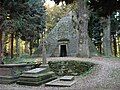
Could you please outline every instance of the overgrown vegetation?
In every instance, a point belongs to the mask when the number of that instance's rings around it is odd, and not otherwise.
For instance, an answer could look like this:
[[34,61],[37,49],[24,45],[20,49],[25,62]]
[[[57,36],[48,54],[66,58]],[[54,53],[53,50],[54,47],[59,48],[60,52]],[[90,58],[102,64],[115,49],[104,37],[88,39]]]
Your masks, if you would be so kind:
[[[70,11],[74,11],[75,10],[77,14],[76,15],[75,29],[78,33],[78,48],[76,52],[78,52],[77,56],[84,57],[90,57],[91,53],[89,49],[89,43],[88,41],[93,42],[95,46],[95,47],[92,48],[96,48],[98,52],[102,55],[106,55],[104,56],[109,57],[115,56],[116,57],[120,57],[120,5],[120,0],[53,0],[50,1],[55,1],[56,4],[58,4],[62,1],[62,6],[56,5],[53,8],[48,7],[50,8],[45,7],[43,0],[0,0],[0,60],[1,64],[3,59],[3,62],[7,63],[11,62],[12,64],[16,59],[17,61],[16,56],[21,59],[21,54],[28,53],[31,55],[30,57],[34,54],[38,54],[38,56],[42,55],[42,53],[36,52],[34,53],[35,50],[42,51],[42,38],[47,36],[49,33],[61,18],[67,15]],[[63,1],[67,2],[65,4]],[[89,30],[89,36],[88,34],[87,36],[88,32]],[[90,36],[91,40],[91,41],[89,39]],[[10,58],[7,56],[11,56]],[[87,6],[86,8],[84,7]],[[89,24],[88,22],[89,19]]]
[[31,56],[30,58],[29,54],[22,54],[21,56],[12,58],[12,60],[10,56],[7,56],[3,58],[4,64],[19,64],[23,63],[26,64],[24,63],[29,64],[35,64],[36,62],[36,58]]
[[95,64],[91,63],[92,62],[87,62],[73,61],[58,61],[52,62],[54,61],[49,61],[48,63],[50,68],[54,73],[55,71],[55,74],[59,76],[70,75],[79,75],[83,74],[92,69]]

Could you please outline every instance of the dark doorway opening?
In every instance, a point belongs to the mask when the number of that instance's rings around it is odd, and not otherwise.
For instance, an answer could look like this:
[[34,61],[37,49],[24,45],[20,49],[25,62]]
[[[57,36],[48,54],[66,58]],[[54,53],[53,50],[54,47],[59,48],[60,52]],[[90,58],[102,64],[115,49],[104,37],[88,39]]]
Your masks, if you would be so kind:
[[67,54],[66,45],[61,45],[60,48],[60,57],[64,57],[68,55]]

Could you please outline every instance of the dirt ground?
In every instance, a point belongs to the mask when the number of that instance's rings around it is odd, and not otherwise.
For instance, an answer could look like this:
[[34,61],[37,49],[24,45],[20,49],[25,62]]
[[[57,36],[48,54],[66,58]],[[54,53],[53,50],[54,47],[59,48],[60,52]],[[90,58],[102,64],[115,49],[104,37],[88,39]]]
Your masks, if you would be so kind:
[[63,60],[61,61],[65,60],[69,60],[86,61],[92,62],[98,65],[93,69],[92,73],[88,75],[83,77],[83,76],[78,77],[78,81],[73,85],[70,87],[49,87],[44,85],[44,84],[40,86],[28,86],[13,84],[8,85],[2,84],[0,84],[0,90],[120,90],[120,58],[105,58],[101,57],[85,58],[68,57],[56,57],[52,58],[47,58],[47,61],[54,61]]

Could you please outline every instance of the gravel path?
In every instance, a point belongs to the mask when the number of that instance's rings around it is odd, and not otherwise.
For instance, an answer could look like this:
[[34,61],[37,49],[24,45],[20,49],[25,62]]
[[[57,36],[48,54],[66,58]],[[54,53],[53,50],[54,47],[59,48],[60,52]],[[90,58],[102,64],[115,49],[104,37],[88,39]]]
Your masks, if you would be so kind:
[[82,77],[82,76],[78,78],[79,77],[75,77],[79,79],[78,80],[75,84],[70,87],[45,87],[44,85],[33,87],[35,86],[24,86],[15,84],[7,85],[0,84],[0,90],[120,90],[120,59],[116,60],[118,59],[110,58],[111,59],[107,58],[99,57],[88,58],[84,58],[68,57],[63,57],[65,58],[60,57],[58,58],[48,58],[48,61],[69,60],[86,61],[92,62],[96,64],[98,64],[95,68],[91,74],[84,77]]

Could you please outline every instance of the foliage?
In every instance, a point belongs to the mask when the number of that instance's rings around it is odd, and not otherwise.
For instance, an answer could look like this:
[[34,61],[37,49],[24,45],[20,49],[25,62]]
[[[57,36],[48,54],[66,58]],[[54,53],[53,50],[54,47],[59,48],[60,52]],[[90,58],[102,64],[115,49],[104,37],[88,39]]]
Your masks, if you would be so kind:
[[27,3],[29,1],[27,0],[1,0],[2,10],[2,15],[6,17],[3,18],[6,19],[8,15],[11,19],[15,18],[13,19],[17,18],[17,14],[19,16],[24,13],[27,13],[28,9],[28,7],[29,7]]
[[36,2],[32,3],[32,1],[30,0],[30,3],[29,0],[13,0],[15,1],[8,0],[4,0],[6,1],[2,1],[2,5],[3,9],[2,10],[2,14],[4,17],[4,21],[2,25],[3,29],[4,30],[8,30],[8,32],[15,32],[20,34],[22,40],[26,40],[29,41],[39,37],[39,33],[43,32],[43,31],[45,27],[45,10],[43,6],[43,2],[37,0]]
[[55,5],[54,7],[48,8],[46,10],[47,17],[46,18],[46,29],[47,27],[48,32],[52,29],[54,28],[52,27],[56,27],[55,26],[61,18],[67,15],[71,10],[75,10],[76,8],[75,2],[74,4],[68,5],[64,5],[62,4],[61,6]]
[[67,75],[80,75],[86,72],[92,68],[95,64],[88,62],[73,61],[56,61],[54,62],[50,61],[48,62],[50,69],[54,72],[56,72],[54,73],[60,76]]
[[30,10],[28,14],[27,15],[23,15],[25,16],[21,19],[25,20],[25,23],[23,29],[21,29],[20,33],[22,34],[21,39],[24,40],[30,41],[33,40],[39,39],[39,34],[43,32],[44,32],[45,24],[45,10],[43,6],[43,3],[39,2],[37,2],[31,5],[30,3]]
[[102,44],[103,30],[103,29],[100,23],[100,17],[95,13],[91,13],[91,14],[88,25],[88,29],[89,35],[93,42],[95,46],[100,46]]
[[8,33],[14,33],[12,32],[16,33],[19,32],[20,28],[21,30],[23,26],[23,22],[21,25],[21,20],[22,22],[21,17],[21,16],[28,13],[29,5],[28,7],[27,1],[29,0],[2,0],[1,3],[2,8],[1,11],[1,16],[3,16],[3,22],[1,26],[3,28],[1,29]]
[[[14,39],[12,38],[16,37],[15,38],[17,37],[18,40],[20,38],[25,41],[29,41],[31,45],[30,46],[30,50],[32,54],[32,48],[34,47],[38,47],[38,45],[39,43],[35,41],[39,41],[40,37],[40,33],[42,34],[45,30],[45,21],[46,17],[45,12],[45,7],[42,5],[44,4],[43,0],[3,0],[1,1],[0,1],[2,8],[0,14],[1,15],[2,15],[4,19],[3,20],[2,25],[0,25],[7,35],[10,34],[12,35],[10,36],[14,36],[12,37],[11,38],[11,46],[13,46],[12,43]],[[11,53],[13,50],[14,49],[11,49]],[[11,55],[12,57],[12,52]]]
[[[120,10],[120,0],[84,0],[86,3],[90,8],[93,12],[94,12],[94,11],[99,13],[99,15],[105,17],[112,14],[114,11],[119,10]],[[77,0],[52,0],[55,1],[56,4],[60,4],[59,3],[64,1],[67,3],[65,4],[70,4],[74,2],[75,1]]]
[[[119,30],[120,20],[120,12],[118,16],[116,16],[116,12],[114,12],[111,16],[111,35],[113,35],[117,34],[118,30]],[[118,12],[117,11],[117,13],[118,13]]]
[[15,59],[17,60],[13,63],[22,63],[31,64],[35,64],[36,63],[35,60],[37,60],[33,57],[31,57],[27,54],[23,54],[19,57]]
[[89,5],[90,9],[92,9],[93,12],[97,12],[98,14],[99,15],[103,17],[106,17],[110,15],[115,11],[120,9],[120,0],[88,0],[88,3],[87,4]]
[[59,4],[61,2],[65,1],[66,4],[70,4],[74,2],[76,0],[50,0],[53,1],[57,4]]
[[5,57],[3,58],[4,64],[12,64],[17,61],[17,58],[15,57],[11,59],[10,57]]
[[4,63],[7,64],[13,64],[11,63],[16,64],[14,63],[18,64],[22,63],[31,64],[35,64],[36,63],[36,59],[33,57],[31,57],[27,54],[21,54],[20,57],[17,57],[13,56],[15,57],[11,59],[10,56],[5,56],[3,59]]

